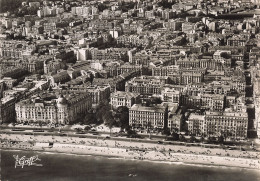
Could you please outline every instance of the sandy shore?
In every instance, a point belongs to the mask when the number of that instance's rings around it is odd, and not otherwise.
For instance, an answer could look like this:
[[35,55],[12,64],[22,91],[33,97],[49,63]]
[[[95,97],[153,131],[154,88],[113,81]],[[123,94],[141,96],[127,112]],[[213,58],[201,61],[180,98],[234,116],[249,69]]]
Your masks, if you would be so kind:
[[185,163],[196,164],[214,165],[219,166],[223,166],[240,167],[245,168],[260,169],[260,164],[259,160],[254,159],[242,158],[237,158],[216,156],[198,155],[183,153],[176,153],[168,151],[141,151],[128,149],[118,148],[102,147],[92,146],[78,145],[62,144],[58,144],[52,148],[44,148],[44,151],[56,152],[69,153],[78,154],[101,155],[101,156],[118,157],[128,159],[148,160],[155,161],[181,162]]
[[[165,145],[148,143],[120,141],[98,139],[80,138],[61,137],[43,136],[45,137],[36,136],[32,138],[30,135],[25,135],[21,136],[15,135],[16,137],[6,135],[0,139],[2,140],[31,141],[35,141],[37,144],[28,144],[6,145],[2,145],[2,148],[8,148],[34,150],[42,151],[66,153],[90,155],[96,155],[114,157],[118,157],[128,159],[149,160],[156,161],[179,162],[194,164],[200,164],[222,166],[239,167],[243,168],[260,169],[260,153],[256,152],[244,152],[237,150],[210,149],[202,147],[189,147],[173,145]],[[55,142],[52,148],[37,146],[44,142]]]

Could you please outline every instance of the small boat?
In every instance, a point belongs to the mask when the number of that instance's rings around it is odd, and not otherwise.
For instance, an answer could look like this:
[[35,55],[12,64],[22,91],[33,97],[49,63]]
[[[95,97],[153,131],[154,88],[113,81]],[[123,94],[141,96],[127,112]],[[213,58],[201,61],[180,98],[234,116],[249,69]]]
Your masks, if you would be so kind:
[[127,176],[132,177],[136,177],[138,175],[136,174],[130,174]]

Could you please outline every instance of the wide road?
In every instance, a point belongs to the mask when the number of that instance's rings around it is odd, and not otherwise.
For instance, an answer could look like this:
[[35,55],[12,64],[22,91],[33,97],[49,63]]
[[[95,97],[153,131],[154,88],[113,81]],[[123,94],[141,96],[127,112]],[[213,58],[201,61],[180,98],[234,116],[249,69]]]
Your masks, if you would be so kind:
[[[26,131],[33,130],[44,130],[45,135],[46,134],[51,133],[50,130],[53,130],[53,134],[54,134],[59,132],[59,128],[53,128],[53,129],[45,127],[24,127],[26,126],[22,127],[18,126],[13,127],[5,126],[2,125],[0,126],[1,130],[11,131],[13,129],[21,129]],[[62,133],[74,134],[78,132],[77,131],[72,129],[68,127],[65,127],[60,129],[60,131],[62,131]],[[110,132],[102,131],[86,131],[86,133],[88,132],[92,134],[96,133],[95,132],[99,134],[105,134],[110,135]],[[164,139],[167,137],[164,135],[160,135],[152,134],[151,137],[160,140]],[[149,134],[141,133],[137,133],[143,138],[149,138],[150,135]],[[127,134],[125,133],[120,133],[121,136],[127,136]]]
[[[29,130],[25,129],[21,129],[21,131],[13,131],[9,128],[10,129],[2,129],[0,130],[0,134],[28,135],[37,136],[44,136],[49,137],[47,136],[57,137],[55,136],[63,137],[88,138],[101,139],[106,140],[104,139],[109,139],[117,141],[141,142],[148,143],[153,143],[169,145],[169,144],[176,145],[197,146],[201,147],[201,146],[210,148],[217,147],[227,147],[227,146],[223,146],[210,144],[192,143],[181,142],[175,141],[164,141],[165,136],[157,135],[152,135],[150,140],[149,135],[145,134],[141,134],[141,138],[127,138],[126,134],[122,134],[118,136],[114,134],[109,135],[111,134],[108,132],[90,132],[83,134],[77,133],[76,131],[72,130],[65,131],[59,132],[56,130],[52,132],[50,132],[47,130],[43,130],[43,132],[36,132],[31,129]],[[236,142],[236,145],[228,146],[233,149],[240,149],[240,145],[241,146],[246,150],[252,150],[250,147],[250,143],[248,142]],[[257,150],[260,150],[260,146],[257,146]]]

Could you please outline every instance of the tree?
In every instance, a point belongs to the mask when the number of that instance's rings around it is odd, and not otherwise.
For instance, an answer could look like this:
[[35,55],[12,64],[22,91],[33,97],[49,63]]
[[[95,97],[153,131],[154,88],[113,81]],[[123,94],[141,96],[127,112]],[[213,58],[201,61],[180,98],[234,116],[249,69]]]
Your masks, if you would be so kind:
[[209,136],[207,140],[209,140],[206,142],[210,143],[213,143],[214,142],[214,138],[210,136]]
[[136,131],[130,129],[128,130],[127,131],[127,136],[131,138],[136,138],[140,137],[136,132]]
[[129,110],[128,108],[124,106],[120,106],[116,111],[116,112],[115,116],[114,116],[117,121],[118,125],[123,129],[125,129],[129,127]]
[[42,127],[42,121],[39,121],[39,125],[41,129]]
[[75,128],[75,129],[77,133],[82,131],[82,128]]
[[75,123],[81,123],[84,119],[84,115],[83,114],[79,114],[78,116],[77,114],[77,117],[75,121]]
[[206,139],[202,136],[201,135],[200,142],[204,142],[205,140]]
[[222,135],[218,137],[218,143],[223,144],[224,143],[224,139],[223,135]]
[[96,109],[95,116],[98,122],[102,122],[103,120],[103,115],[107,113],[105,112],[109,112],[110,110],[109,108],[110,106],[107,100],[103,100],[97,107]]
[[115,123],[115,121],[111,111],[108,111],[104,113],[102,117],[103,120],[105,124],[109,126],[111,129],[112,127]]
[[170,129],[168,128],[164,128],[162,134],[168,136],[171,134],[170,131]]
[[179,133],[178,135],[175,131],[174,133],[173,131],[172,136],[173,141],[178,141],[179,139]]
[[145,106],[146,105],[148,108],[151,104],[151,100],[150,99],[146,100]]
[[97,123],[97,118],[96,120],[95,114],[91,113],[87,113],[84,118],[83,122],[85,123],[83,124],[93,124]]
[[190,142],[192,143],[197,140],[195,138],[193,134],[190,138]]
[[100,4],[98,5],[98,9],[100,12],[104,12],[102,11],[108,8],[105,4],[104,4]]
[[129,108],[125,106],[119,106],[116,111],[119,113],[128,112],[129,110]]
[[110,135],[111,134],[111,130],[112,128],[116,123],[111,111],[108,111],[104,114],[103,114],[102,118],[105,124],[109,127],[110,131]]
[[152,103],[155,104],[161,104],[162,102],[160,98],[158,97],[152,97],[151,100]]
[[182,134],[181,136],[180,134],[179,139],[181,142],[186,142],[186,140],[184,136]]
[[92,128],[88,126],[87,126],[83,129],[86,131],[88,131]]

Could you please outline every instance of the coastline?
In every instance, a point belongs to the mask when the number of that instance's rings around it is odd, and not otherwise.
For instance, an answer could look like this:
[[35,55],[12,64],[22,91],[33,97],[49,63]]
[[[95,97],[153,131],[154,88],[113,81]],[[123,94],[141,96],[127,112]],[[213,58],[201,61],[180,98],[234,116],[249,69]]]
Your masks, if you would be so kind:
[[[155,157],[146,157],[126,156],[118,154],[106,154],[109,152],[103,152],[103,154],[97,153],[92,153],[80,150],[69,151],[65,149],[58,149],[60,150],[49,148],[50,149],[44,148],[45,149],[36,148],[28,149],[14,148],[8,147],[10,148],[0,148],[0,150],[24,151],[34,151],[39,153],[48,154],[60,154],[78,156],[87,156],[102,157],[110,159],[118,159],[133,160],[140,161],[153,162],[165,164],[178,164],[195,166],[204,167],[221,167],[246,169],[255,170],[259,170],[260,167],[259,160],[249,159],[244,159],[244,162],[250,161],[254,161],[257,162],[258,160],[258,164],[254,166],[242,165],[237,164],[238,159],[242,160],[240,159],[242,158],[236,158],[233,160],[230,159],[230,157],[222,157],[222,158],[226,158],[230,160],[230,161],[222,163],[221,165],[221,162],[216,163],[216,162],[205,163],[200,160],[190,161],[192,160],[181,160],[183,161],[177,160],[167,159],[167,157],[160,157],[160,159],[156,159]],[[183,156],[189,158],[193,156],[195,156],[192,154],[187,154],[179,153]],[[221,158],[221,157],[217,156],[209,156],[214,160]],[[197,157],[204,158],[205,160],[206,155],[195,155]],[[80,146],[82,145],[70,145],[74,147],[77,146],[81,147]],[[93,148],[96,149],[101,147],[94,146]],[[156,151],[155,153],[161,153],[160,151]],[[179,154],[175,154],[175,156],[180,156]],[[110,148],[105,148],[108,149],[112,149]],[[121,151],[123,150],[122,148]]]
[[[175,163],[180,163],[196,165],[219,166],[254,169],[260,169],[260,153],[256,152],[235,150],[226,150],[218,148],[209,149],[204,147],[200,147],[196,146],[190,147],[178,145],[168,145],[153,143],[148,143],[139,141],[135,142],[131,141],[121,141],[110,139],[87,138],[71,137],[49,136],[40,136],[22,135],[2,134],[1,140],[3,144],[1,144],[0,149],[7,149],[29,151],[35,151],[55,153],[98,156],[125,159],[140,160]],[[49,143],[53,144],[49,148]]]

